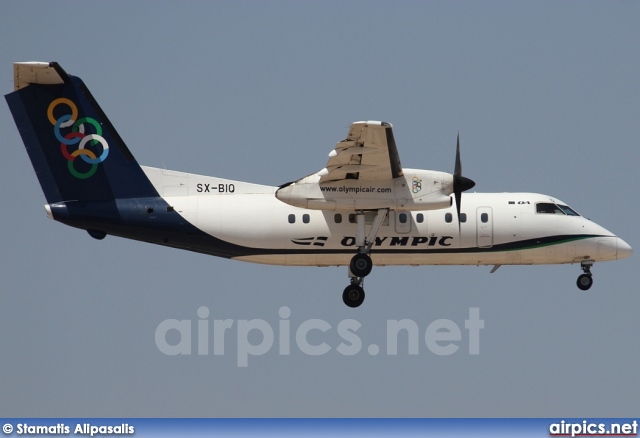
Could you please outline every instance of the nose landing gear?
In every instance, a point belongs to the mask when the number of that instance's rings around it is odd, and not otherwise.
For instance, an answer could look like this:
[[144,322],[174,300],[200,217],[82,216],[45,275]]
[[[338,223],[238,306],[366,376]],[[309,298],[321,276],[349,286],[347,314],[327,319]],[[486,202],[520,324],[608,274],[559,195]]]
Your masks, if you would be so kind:
[[581,262],[581,268],[584,273],[579,276],[577,280],[577,285],[579,289],[585,291],[591,288],[593,284],[593,280],[592,275],[590,269],[594,262]]

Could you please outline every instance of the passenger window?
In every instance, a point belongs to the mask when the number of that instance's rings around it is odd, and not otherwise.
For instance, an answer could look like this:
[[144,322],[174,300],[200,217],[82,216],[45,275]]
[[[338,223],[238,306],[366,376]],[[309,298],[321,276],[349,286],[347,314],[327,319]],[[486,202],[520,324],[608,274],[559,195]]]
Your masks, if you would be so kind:
[[481,216],[481,220],[483,223],[487,223],[488,221],[488,214],[486,213],[482,213]]
[[403,224],[407,223],[407,214],[405,213],[400,213],[399,216],[399,222]]
[[416,221],[419,223],[423,223],[424,219],[424,215],[422,213],[418,213],[416,216]]
[[295,215],[293,214],[289,214],[288,217],[288,222],[291,224],[295,223]]
[[451,223],[452,221],[452,214],[450,213],[446,213],[445,216],[445,222],[447,223]]
[[349,214],[348,220],[349,218],[349,223],[355,224],[357,222],[356,218],[356,214]]
[[460,222],[465,223],[467,221],[467,217],[466,213],[461,213],[460,216]]
[[334,220],[336,224],[342,223],[342,215],[340,214],[335,214],[334,216]]
[[310,218],[309,214],[305,214],[301,217],[303,218],[303,223],[308,224],[310,222]]

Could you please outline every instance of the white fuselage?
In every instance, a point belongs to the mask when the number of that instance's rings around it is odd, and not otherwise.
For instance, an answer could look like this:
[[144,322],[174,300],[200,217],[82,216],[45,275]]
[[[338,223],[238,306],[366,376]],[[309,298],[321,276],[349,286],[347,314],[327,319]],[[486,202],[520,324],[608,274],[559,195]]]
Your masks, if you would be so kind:
[[[462,220],[459,227],[454,207],[422,211],[391,210],[378,232],[371,250],[371,258],[376,265],[508,265],[576,263],[614,260],[629,256],[632,250],[624,241],[597,224],[581,216],[536,212],[537,203],[565,204],[555,198],[535,193],[468,193],[463,195]],[[181,215],[200,230],[225,242],[249,249],[260,249],[257,254],[238,255],[232,258],[250,262],[281,265],[318,266],[347,265],[356,251],[354,211],[333,211],[299,208],[278,200],[274,194],[279,188],[147,167],[142,168],[163,198]],[[366,219],[368,229],[375,213]]]

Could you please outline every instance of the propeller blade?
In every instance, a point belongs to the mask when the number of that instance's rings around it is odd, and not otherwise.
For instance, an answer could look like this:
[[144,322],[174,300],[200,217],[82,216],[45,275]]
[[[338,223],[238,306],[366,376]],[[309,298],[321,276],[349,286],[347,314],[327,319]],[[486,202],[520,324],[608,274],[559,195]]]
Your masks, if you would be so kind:
[[459,134],[458,132],[457,141],[455,167],[453,178],[453,188],[456,205],[457,216],[460,232],[461,224],[460,218],[461,216],[461,197],[463,191],[467,191],[475,186],[475,182],[468,178],[462,176],[462,168],[460,156],[460,143]]
[[458,191],[456,191],[454,195],[455,197],[455,201],[456,205],[457,215],[459,226],[460,227],[461,206],[461,197],[462,193]]
[[457,139],[456,158],[455,162],[454,181],[457,179],[461,178],[462,174],[462,169],[460,157],[460,146],[459,133],[458,131]]

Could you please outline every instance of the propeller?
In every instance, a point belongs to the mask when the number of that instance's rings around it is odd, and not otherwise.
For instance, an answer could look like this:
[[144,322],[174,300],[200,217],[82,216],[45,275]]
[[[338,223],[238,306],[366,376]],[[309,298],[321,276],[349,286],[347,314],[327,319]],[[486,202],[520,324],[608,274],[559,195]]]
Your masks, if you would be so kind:
[[461,223],[460,219],[461,213],[461,198],[462,192],[469,190],[475,186],[475,182],[468,178],[462,176],[462,168],[460,156],[460,144],[459,133],[458,133],[455,165],[455,169],[453,177],[453,188],[456,206],[459,228],[460,230]]

